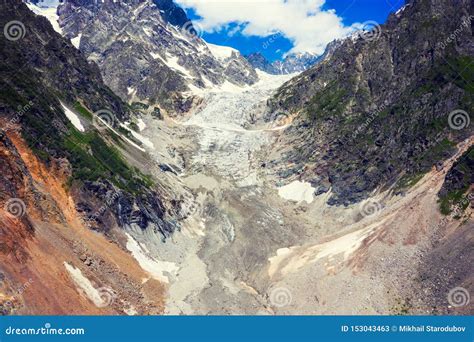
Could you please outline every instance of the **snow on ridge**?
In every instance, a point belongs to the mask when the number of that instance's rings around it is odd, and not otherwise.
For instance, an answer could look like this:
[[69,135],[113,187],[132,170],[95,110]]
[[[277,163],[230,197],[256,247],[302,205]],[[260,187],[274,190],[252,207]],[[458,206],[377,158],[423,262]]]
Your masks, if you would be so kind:
[[39,6],[28,2],[26,2],[27,7],[34,13],[37,15],[45,16],[51,24],[54,30],[60,34],[63,34],[62,30],[59,25],[58,21],[59,17],[57,13],[57,8],[60,2],[56,0],[54,1],[46,1],[44,4],[40,2]]
[[82,37],[82,33],[79,34],[74,38],[71,39],[71,43],[78,49],[79,49],[80,43]]
[[[120,123],[120,126],[126,129],[131,133],[133,137],[149,148],[153,149],[155,148],[153,142],[152,144],[151,140],[144,136],[136,132],[132,129],[131,129],[126,125],[122,123]],[[145,124],[144,123],[142,120],[143,125],[141,123],[139,126],[140,131],[141,131],[140,127],[143,127],[144,130],[145,127],[142,126]]]
[[222,46],[209,43],[206,42],[207,45],[213,56],[220,61],[226,60],[232,56],[232,53],[238,53],[238,50],[235,49],[231,47],[226,46]]

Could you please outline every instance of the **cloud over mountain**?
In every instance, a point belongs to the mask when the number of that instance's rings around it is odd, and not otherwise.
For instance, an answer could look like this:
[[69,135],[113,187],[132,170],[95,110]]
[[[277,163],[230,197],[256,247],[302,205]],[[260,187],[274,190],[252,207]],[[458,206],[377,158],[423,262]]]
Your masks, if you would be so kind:
[[180,5],[186,8],[191,8],[203,19],[196,21],[207,31],[218,31],[225,28],[232,23],[237,23],[242,35],[265,37],[276,33],[280,33],[293,42],[294,46],[291,52],[310,52],[321,54],[328,43],[335,39],[344,37],[352,31],[354,26],[348,27],[343,24],[342,18],[338,16],[334,10],[322,10],[326,0],[269,0],[249,1],[217,0],[176,0]]

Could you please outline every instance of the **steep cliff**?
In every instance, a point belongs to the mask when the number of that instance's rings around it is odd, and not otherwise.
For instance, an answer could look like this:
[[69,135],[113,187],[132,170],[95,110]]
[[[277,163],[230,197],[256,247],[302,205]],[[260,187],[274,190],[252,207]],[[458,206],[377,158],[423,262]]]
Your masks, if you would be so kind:
[[139,102],[157,106],[171,114],[188,111],[192,105],[195,97],[200,95],[202,89],[210,87],[221,87],[226,85],[243,86],[255,83],[259,78],[251,65],[235,50],[223,47],[213,48],[201,39],[202,31],[187,18],[183,10],[171,1],[131,0],[114,2],[110,1],[98,2],[91,0],[69,0],[58,7],[59,22],[64,35],[73,41],[89,60],[95,61],[99,66],[105,82],[115,93],[128,102]]
[[399,190],[413,184],[425,172],[452,153],[454,144],[472,135],[473,91],[473,59],[474,45],[472,23],[474,18],[472,1],[463,0],[451,2],[435,0],[416,0],[408,2],[399,12],[390,15],[386,23],[370,32],[362,32],[343,41],[317,65],[282,86],[275,97],[269,102],[269,113],[282,112],[291,117],[296,116],[292,126],[288,128],[274,151],[274,165],[283,163],[276,172],[283,178],[295,172],[303,179],[311,182],[319,194],[331,190],[330,204],[350,204],[365,198],[374,191],[395,186]]

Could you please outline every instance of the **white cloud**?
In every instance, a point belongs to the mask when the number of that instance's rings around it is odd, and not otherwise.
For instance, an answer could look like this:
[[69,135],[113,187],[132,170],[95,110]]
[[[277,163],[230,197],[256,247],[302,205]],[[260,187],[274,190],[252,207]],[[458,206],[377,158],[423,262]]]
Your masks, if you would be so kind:
[[226,27],[231,23],[239,23],[243,35],[265,37],[279,32],[292,41],[294,46],[291,52],[312,52],[318,54],[323,53],[326,45],[334,39],[345,37],[352,31],[354,27],[345,27],[341,18],[332,10],[321,10],[326,0],[175,0],[182,6],[186,8],[193,8],[202,19],[198,23],[206,31],[217,31]]

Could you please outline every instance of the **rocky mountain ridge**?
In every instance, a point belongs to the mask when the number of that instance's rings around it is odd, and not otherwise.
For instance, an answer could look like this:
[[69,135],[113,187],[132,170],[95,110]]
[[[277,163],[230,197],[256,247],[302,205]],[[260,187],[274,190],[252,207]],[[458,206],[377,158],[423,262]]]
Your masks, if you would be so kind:
[[[163,220],[166,210],[150,178],[124,160],[122,151],[133,150],[140,155],[139,142],[134,143],[130,133],[123,129],[119,129],[121,122],[133,120],[131,109],[103,83],[100,73],[96,65],[87,61],[73,45],[52,29],[48,20],[29,11],[25,5],[18,1],[2,14],[2,22],[5,26],[12,17],[29,24],[24,28],[24,36],[19,41],[2,38],[2,94],[0,101],[5,131],[18,130],[29,146],[47,165],[61,159],[70,173],[70,187],[79,194],[77,204],[87,218],[96,210],[90,204],[96,198],[105,202],[106,196],[114,196],[115,200],[100,214],[111,215],[112,221],[121,226],[135,222],[144,229],[151,223],[167,237],[174,229],[174,225]],[[97,228],[99,223],[106,230],[114,224],[103,224],[100,217],[96,217],[90,223]],[[112,128],[104,128],[103,121]]]
[[141,102],[151,106],[154,105],[172,114],[189,110],[195,96],[199,96],[203,89],[211,87],[246,86],[255,83],[258,79],[256,72],[246,60],[235,50],[224,47],[213,49],[200,38],[201,33],[187,18],[182,10],[170,1],[130,0],[115,2],[105,2],[69,0],[58,6],[59,22],[64,36],[77,42],[77,46],[87,58],[98,64],[106,84],[126,102]]
[[283,75],[303,72],[318,62],[322,57],[309,53],[293,53],[289,54],[282,59],[271,62],[266,59],[264,55],[259,52],[255,52],[246,56],[245,57],[254,68],[259,69],[267,73],[275,75]]
[[[296,117],[281,139],[281,143],[274,149],[274,164],[279,175],[285,177],[294,173],[313,184],[317,194],[330,192],[329,204],[349,204],[362,200],[375,191],[395,187],[401,189],[417,180],[436,163],[445,159],[452,153],[454,144],[473,134],[473,126],[469,124],[473,114],[472,83],[474,73],[472,67],[474,46],[472,29],[473,5],[470,1],[458,0],[452,3],[436,0],[413,0],[397,13],[391,14],[386,23],[371,32],[363,32],[343,41],[317,65],[291,80],[280,88],[276,96],[269,103],[268,113],[282,112],[291,117]],[[280,164],[290,164],[291,168],[281,168]]]

